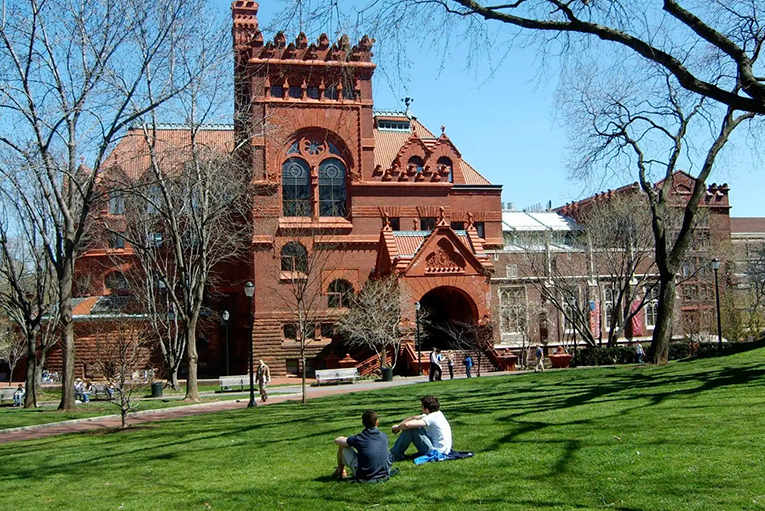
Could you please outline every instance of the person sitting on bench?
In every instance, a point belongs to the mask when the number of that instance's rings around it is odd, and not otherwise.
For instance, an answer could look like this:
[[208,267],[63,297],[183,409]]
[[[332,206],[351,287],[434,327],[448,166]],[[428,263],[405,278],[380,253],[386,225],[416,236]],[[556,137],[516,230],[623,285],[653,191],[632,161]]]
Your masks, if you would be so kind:
[[333,441],[338,445],[337,460],[337,467],[332,476],[336,478],[349,477],[346,468],[350,471],[353,478],[358,481],[373,481],[387,479],[390,475],[390,463],[388,451],[388,436],[377,428],[379,423],[376,412],[367,409],[362,416],[362,422],[364,429],[360,434],[349,437],[340,436]]
[[449,454],[452,449],[452,434],[450,425],[441,411],[438,399],[433,396],[426,396],[421,399],[421,408],[422,414],[409,417],[392,427],[392,431],[395,435],[401,432],[390,452],[394,462],[402,460],[409,445],[413,443],[417,449],[418,455],[425,455],[434,449],[442,454]]

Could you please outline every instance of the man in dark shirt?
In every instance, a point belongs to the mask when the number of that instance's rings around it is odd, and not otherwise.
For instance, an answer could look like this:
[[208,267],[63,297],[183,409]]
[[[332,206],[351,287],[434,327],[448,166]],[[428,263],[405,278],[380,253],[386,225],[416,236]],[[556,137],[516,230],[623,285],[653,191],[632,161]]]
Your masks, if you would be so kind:
[[378,420],[376,412],[369,410],[363,413],[362,420],[365,429],[358,435],[347,437],[343,436],[336,438],[334,442],[338,445],[337,464],[333,477],[348,477],[347,467],[351,473],[354,479],[361,481],[370,481],[388,478],[390,471],[390,463],[388,451],[388,436],[378,429]]

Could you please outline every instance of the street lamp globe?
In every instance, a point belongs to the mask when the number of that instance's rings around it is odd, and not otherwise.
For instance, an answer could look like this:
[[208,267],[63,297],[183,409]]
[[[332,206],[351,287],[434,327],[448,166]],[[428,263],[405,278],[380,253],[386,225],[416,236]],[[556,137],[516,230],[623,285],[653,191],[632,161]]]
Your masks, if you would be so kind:
[[221,316],[223,321],[226,322],[228,321],[230,317],[230,313],[226,310],[224,310],[223,312],[222,310]]
[[719,270],[720,266],[720,262],[719,259],[715,259],[712,259],[711,264],[712,269],[716,271]]
[[248,298],[250,298],[254,295],[254,291],[255,287],[253,283],[248,281],[244,286],[244,290],[245,294]]

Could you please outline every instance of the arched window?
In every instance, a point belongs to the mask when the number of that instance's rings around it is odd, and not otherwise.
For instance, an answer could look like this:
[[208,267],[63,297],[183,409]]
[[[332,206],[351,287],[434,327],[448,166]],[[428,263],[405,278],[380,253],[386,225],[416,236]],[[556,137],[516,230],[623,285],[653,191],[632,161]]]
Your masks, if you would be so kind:
[[283,164],[282,176],[283,212],[284,216],[289,217],[294,217],[311,216],[311,194],[310,171],[308,164],[303,160],[299,158],[290,158]]
[[448,182],[453,183],[453,165],[451,159],[445,156],[441,156],[437,161],[437,167],[445,166],[448,170]]
[[352,284],[346,280],[342,279],[338,279],[330,282],[328,289],[328,308],[349,308],[354,291]]
[[128,290],[129,286],[125,276],[120,272],[118,271],[107,274],[105,278],[105,286],[108,290],[113,291],[123,291]]
[[289,242],[281,249],[281,271],[298,272],[307,273],[307,251],[299,242]]
[[346,212],[345,166],[338,158],[330,158],[321,162],[319,169],[319,216],[340,217],[345,216]]
[[421,157],[417,156],[411,156],[408,161],[408,165],[411,165],[415,167],[417,173],[421,173],[423,170],[424,163]]

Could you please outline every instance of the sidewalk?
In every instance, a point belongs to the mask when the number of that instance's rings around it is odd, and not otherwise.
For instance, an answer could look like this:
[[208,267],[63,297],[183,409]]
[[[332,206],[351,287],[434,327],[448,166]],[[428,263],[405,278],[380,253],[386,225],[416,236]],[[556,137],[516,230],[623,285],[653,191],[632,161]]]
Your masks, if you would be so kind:
[[[87,431],[104,428],[112,428],[121,426],[120,415],[109,415],[1,430],[0,431],[0,444],[48,437],[57,435]],[[245,393],[241,399],[197,404],[172,408],[134,412],[130,414],[129,423],[133,425],[165,420],[189,417],[195,415],[246,408],[250,397]],[[427,381],[427,377],[398,378],[390,382],[365,382],[317,387],[307,386],[307,398],[312,399],[326,396],[351,393],[420,383]],[[256,399],[258,406],[262,406],[301,399],[301,389],[299,380],[297,385],[270,388],[269,400],[263,404],[256,389]],[[289,380],[289,383],[295,383],[295,378],[276,378],[271,384],[283,384],[282,380]]]
[[[87,431],[105,428],[115,428],[121,425],[120,415],[107,415],[45,424],[0,430],[0,444],[43,438],[57,435]],[[241,399],[196,404],[171,408],[135,412],[130,414],[129,423],[134,425],[193,416],[202,414],[246,408],[249,401],[248,393],[242,393]],[[307,386],[307,399],[311,399],[334,395],[345,394],[385,388],[389,388],[429,382],[427,376],[397,378],[390,382],[374,381],[363,381],[359,383],[323,386]],[[289,383],[293,385],[269,388],[269,400],[265,403],[260,402],[259,393],[255,391],[257,406],[262,406],[289,401],[301,400],[301,391],[300,380],[293,378],[274,378],[272,385],[279,385]],[[481,374],[483,378],[488,377],[516,374],[523,374],[530,371],[517,371],[505,372],[500,371]],[[316,380],[306,380],[308,385]],[[459,379],[465,379],[461,374]]]

